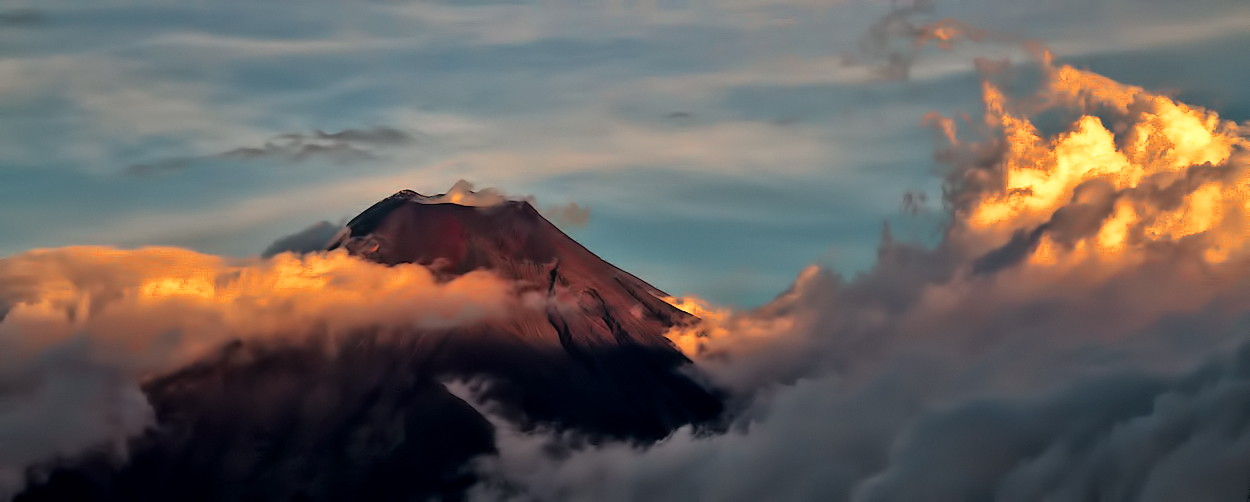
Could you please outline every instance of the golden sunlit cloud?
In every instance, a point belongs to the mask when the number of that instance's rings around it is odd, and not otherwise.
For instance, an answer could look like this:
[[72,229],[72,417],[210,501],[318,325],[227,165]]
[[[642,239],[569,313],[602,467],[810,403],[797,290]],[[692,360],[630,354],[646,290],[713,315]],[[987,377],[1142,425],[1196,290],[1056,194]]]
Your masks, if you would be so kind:
[[[1056,217],[1058,210],[1075,205],[1099,206],[1098,230],[1063,240],[1044,235],[1027,261],[1036,264],[1076,263],[1088,260],[1119,261],[1152,243],[1199,239],[1205,261],[1218,264],[1245,250],[1250,202],[1250,173],[1238,153],[1250,144],[1240,127],[1212,112],[1069,66],[1052,67],[1047,56],[1043,62],[1048,84],[1044,95],[1051,106],[1082,112],[1064,133],[1045,138],[1027,114],[1010,110],[1013,104],[993,83],[983,83],[987,125],[1000,132],[1005,143],[999,168],[1003,184],[997,189],[984,191],[965,212],[962,220],[971,233],[988,241],[1002,241],[1014,231],[1042,225]],[[934,121],[948,138],[957,143],[949,121]],[[1111,189],[1096,201],[1099,183]]]
[[132,251],[98,247],[75,247],[34,251],[0,260],[0,295],[10,307],[0,326],[0,339],[9,355],[37,353],[84,334],[102,351],[119,351],[130,356],[144,354],[162,362],[161,367],[176,365],[234,338],[306,332],[319,328],[332,335],[361,327],[412,325],[436,327],[464,322],[504,312],[511,303],[512,285],[493,274],[480,270],[440,283],[428,269],[419,265],[386,266],[361,260],[340,251],[302,256],[281,254],[267,260],[253,259],[233,260],[176,248],[145,248]]
[[702,351],[705,339],[725,336],[729,333],[722,325],[733,313],[727,309],[718,308],[699,298],[693,296],[675,297],[667,296],[660,298],[670,305],[697,318],[699,322],[687,325],[679,325],[672,328],[666,333],[666,337],[676,345],[683,353],[692,358],[697,357]]
[[[695,296],[672,297],[668,296],[660,298],[674,307],[696,317],[693,322],[675,325],[664,335],[687,356],[696,362],[707,366],[711,359],[722,358],[733,353],[760,351],[768,347],[774,349],[790,343],[784,337],[792,333],[803,320],[801,316],[781,315],[768,315],[760,312],[736,311],[731,308],[716,305]],[[827,272],[816,266],[810,266],[797,277],[794,290],[775,298],[773,305],[784,304],[800,297],[810,284],[820,282],[822,274]]]
[[0,500],[20,489],[26,466],[104,445],[114,445],[116,451],[124,453],[126,439],[141,432],[156,418],[139,387],[144,380],[181,368],[235,340],[286,342],[331,341],[360,329],[410,327],[439,328],[484,321],[538,305],[516,291],[514,284],[486,271],[474,271],[444,282],[423,265],[411,264],[388,266],[358,259],[340,251],[299,256],[287,253],[268,258],[230,259],[182,249],[156,247],[126,250],[98,246],[36,250],[0,259],[0,382],[6,389],[0,415]]

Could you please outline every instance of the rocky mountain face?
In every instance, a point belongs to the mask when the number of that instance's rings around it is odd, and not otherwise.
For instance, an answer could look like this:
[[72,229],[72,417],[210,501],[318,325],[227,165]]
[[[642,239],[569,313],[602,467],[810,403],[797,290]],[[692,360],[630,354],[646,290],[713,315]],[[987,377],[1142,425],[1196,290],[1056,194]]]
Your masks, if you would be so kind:
[[117,500],[186,501],[459,500],[475,479],[465,465],[473,457],[494,452],[493,426],[480,412],[447,390],[447,381],[485,382],[481,395],[497,415],[528,427],[547,427],[578,433],[591,442],[607,438],[654,442],[682,425],[711,423],[722,413],[721,400],[682,371],[688,361],[663,335],[668,328],[692,318],[658,298],[664,293],[602,260],[556,228],[526,202],[514,201],[472,208],[404,190],[374,205],[350,222],[329,246],[382,264],[421,263],[445,279],[483,268],[517,282],[517,294],[546,298],[541,308],[522,310],[512,317],[441,329],[377,328],[346,337],[333,352],[314,334],[304,344],[238,342],[193,365],[148,382],[144,389],[157,414],[158,427],[131,442],[129,460],[121,463],[102,454],[64,461],[35,474],[20,501]]

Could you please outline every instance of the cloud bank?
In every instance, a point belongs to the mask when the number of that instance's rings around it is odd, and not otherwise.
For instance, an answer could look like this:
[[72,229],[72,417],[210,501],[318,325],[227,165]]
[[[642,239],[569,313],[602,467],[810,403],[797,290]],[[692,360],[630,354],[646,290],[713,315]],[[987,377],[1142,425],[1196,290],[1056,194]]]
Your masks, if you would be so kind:
[[472,272],[442,283],[425,267],[414,265],[385,266],[353,258],[341,251],[306,255],[279,254],[269,259],[232,260],[175,248],[116,249],[93,246],[32,251],[0,260],[0,431],[0,499],[20,491],[28,466],[80,453],[91,448],[110,448],[123,457],[126,439],[152,425],[153,413],[138,385],[147,378],[178,369],[236,339],[305,342],[311,335],[334,337],[372,326],[447,327],[515,313],[509,309],[522,308],[511,284],[488,272]]
[[474,500],[611,501],[823,500],[865,502],[905,500],[1231,500],[1243,497],[1250,479],[1250,255],[1246,253],[1245,212],[1250,202],[1246,131],[1216,113],[1054,62],[1038,50],[1041,82],[1036,92],[1010,96],[998,66],[982,64],[985,113],[980,121],[925,117],[939,132],[951,221],[941,244],[928,248],[897,242],[885,231],[874,269],[849,279],[812,266],[778,299],[753,311],[734,312],[688,298],[669,301],[703,319],[699,325],[679,327],[669,334],[715,386],[728,391],[736,411],[724,435],[686,428],[655,445],[603,444],[585,447],[555,433],[525,433],[499,423],[500,455],[479,459]]

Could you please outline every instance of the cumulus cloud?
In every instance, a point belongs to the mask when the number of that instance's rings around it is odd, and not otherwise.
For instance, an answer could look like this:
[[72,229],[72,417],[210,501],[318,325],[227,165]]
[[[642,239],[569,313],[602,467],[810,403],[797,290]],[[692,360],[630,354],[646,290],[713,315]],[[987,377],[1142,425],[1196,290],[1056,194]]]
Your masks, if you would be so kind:
[[0,366],[0,497],[16,493],[29,465],[95,448],[112,448],[122,456],[126,438],[152,425],[153,413],[138,385],[146,379],[183,366],[235,339],[300,340],[316,332],[335,337],[372,326],[446,327],[514,313],[511,309],[526,308],[514,293],[513,284],[480,270],[440,283],[427,268],[417,265],[382,266],[338,252],[234,260],[173,248],[116,249],[91,246],[32,251],[0,260]]
[[[475,466],[485,480],[474,487],[473,499],[566,501],[805,500],[869,502],[903,500],[1230,500],[1244,495],[1250,474],[1250,286],[1250,258],[1244,224],[1250,173],[1244,158],[1246,132],[1217,114],[1055,63],[1038,50],[1044,80],[1037,92],[1012,98],[996,82],[984,81],[986,120],[960,132],[953,121],[929,117],[945,143],[937,158],[949,165],[946,204],[952,216],[943,241],[931,249],[902,243],[884,234],[874,269],[849,279],[812,266],[775,300],[752,311],[731,311],[689,299],[668,299],[703,321],[676,328],[668,335],[695,363],[710,384],[728,393],[734,411],[725,434],[685,429],[652,446],[614,443],[585,446],[552,432],[525,432],[499,422],[499,455],[480,458]],[[1041,113],[1079,116],[1064,132],[1044,134],[1031,120]],[[1104,126],[1097,114],[1114,117],[1115,126]]]
[[792,290],[760,310],[735,313],[702,325],[701,339],[683,345],[715,386],[730,391],[739,408],[727,434],[711,436],[688,428],[649,448],[617,443],[579,449],[558,435],[520,432],[504,424],[498,431],[499,456],[480,459],[478,469],[488,480],[475,488],[475,500],[806,500],[885,501],[931,497],[940,500],[1092,500],[1086,494],[1104,494],[1111,500],[1223,500],[1242,495],[1250,467],[1250,385],[1245,331],[1250,295],[1244,281],[1250,265],[1244,261],[1213,271],[1196,267],[1195,256],[1165,260],[1109,275],[1092,265],[1072,270],[1018,268],[987,276],[967,274],[968,263],[944,263],[943,249],[932,253],[894,243],[885,247],[876,270],[848,282],[815,267],[803,275]]
[[[1249,351],[1242,351],[1173,377],[1108,371],[1056,390],[1046,389],[1035,395],[1001,395],[947,400],[925,379],[934,375],[907,365],[932,368],[937,361],[902,357],[891,362],[887,370],[858,386],[833,376],[802,380],[780,389],[727,434],[710,437],[685,428],[650,449],[624,444],[569,450],[557,436],[519,432],[506,424],[498,423],[500,456],[482,459],[478,469],[492,478],[476,488],[475,500],[551,500],[654,501],[817,500],[891,501],[921,499],[954,500],[1230,500],[1243,494],[1250,462],[1250,438],[1243,425],[1250,398],[1244,369]],[[969,373],[954,378],[992,378],[998,375]]]

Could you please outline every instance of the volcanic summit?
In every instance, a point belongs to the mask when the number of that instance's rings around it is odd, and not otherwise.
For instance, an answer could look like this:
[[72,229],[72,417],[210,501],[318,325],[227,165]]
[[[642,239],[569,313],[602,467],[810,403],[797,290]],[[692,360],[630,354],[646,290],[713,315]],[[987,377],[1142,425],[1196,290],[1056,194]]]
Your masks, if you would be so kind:
[[28,488],[16,501],[82,500],[211,501],[459,500],[476,480],[467,464],[472,458],[495,452],[493,426],[482,413],[447,390],[446,381],[483,382],[481,397],[494,413],[525,428],[540,427],[569,432],[589,440],[622,439],[649,443],[684,425],[709,423],[722,414],[721,400],[682,370],[689,360],[664,337],[666,330],[693,318],[662,300],[664,293],[597,257],[549,222],[528,202],[505,200],[490,205],[468,206],[404,190],[373,205],[349,222],[327,247],[386,265],[420,263],[445,280],[483,268],[515,283],[516,294],[545,299],[540,308],[517,310],[515,315],[445,328],[379,327],[350,336],[329,351],[312,336],[307,343],[235,342],[195,364],[147,381],[143,390],[155,410],[157,425],[128,444],[129,456],[122,462],[103,452],[60,461],[31,473]]

